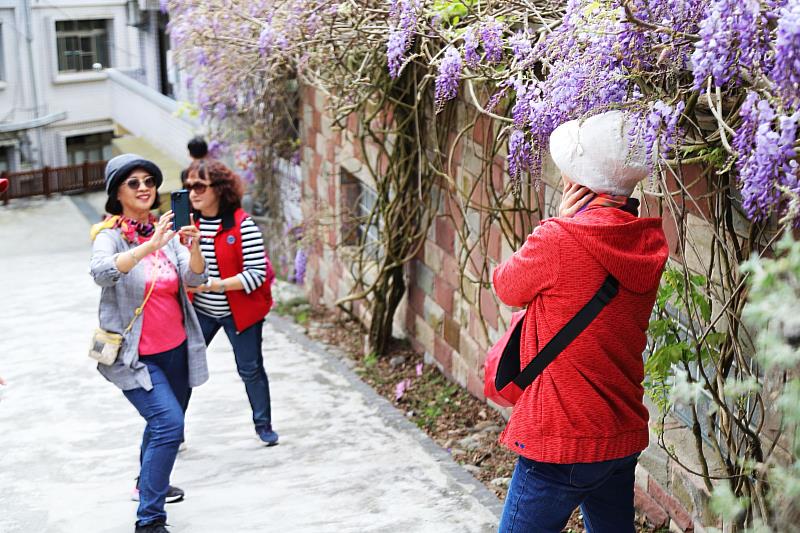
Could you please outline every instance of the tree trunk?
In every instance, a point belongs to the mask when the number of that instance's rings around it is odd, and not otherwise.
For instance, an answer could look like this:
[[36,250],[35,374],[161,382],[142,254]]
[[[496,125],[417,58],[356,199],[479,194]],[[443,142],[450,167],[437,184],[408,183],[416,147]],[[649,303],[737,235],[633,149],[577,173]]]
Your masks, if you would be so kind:
[[[394,316],[406,289],[404,277],[404,265],[419,238],[417,234],[424,209],[419,190],[417,146],[413,141],[416,137],[418,116],[415,106],[415,93],[416,81],[413,74],[413,68],[408,67],[392,89],[392,100],[398,103],[391,109],[393,122],[405,131],[398,132],[386,174],[390,178],[378,193],[380,215],[383,223],[381,240],[384,244],[383,266],[376,281],[376,286],[371,304],[371,319],[368,338],[369,349],[378,356],[384,353],[392,336]],[[428,183],[424,177],[421,182]]]

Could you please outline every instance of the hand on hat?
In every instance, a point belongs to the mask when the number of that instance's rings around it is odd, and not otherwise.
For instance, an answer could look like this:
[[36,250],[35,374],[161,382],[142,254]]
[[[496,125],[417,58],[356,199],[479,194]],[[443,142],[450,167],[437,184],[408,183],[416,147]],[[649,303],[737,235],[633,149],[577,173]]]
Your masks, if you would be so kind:
[[573,183],[566,179],[562,179],[563,191],[559,208],[559,217],[572,217],[593,198],[594,194],[591,190],[584,186]]

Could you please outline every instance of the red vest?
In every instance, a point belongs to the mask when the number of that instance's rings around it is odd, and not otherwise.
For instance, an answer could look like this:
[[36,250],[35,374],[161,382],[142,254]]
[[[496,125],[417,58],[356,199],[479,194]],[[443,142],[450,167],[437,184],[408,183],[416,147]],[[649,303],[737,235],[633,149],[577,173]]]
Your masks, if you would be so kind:
[[[237,332],[241,332],[251,326],[264,319],[272,307],[271,283],[274,275],[268,258],[267,261],[265,282],[255,290],[248,294],[243,290],[226,291],[226,295],[230,306]],[[223,280],[235,276],[244,270],[241,231],[241,223],[248,215],[243,209],[239,208],[233,214],[234,222],[231,228],[225,229],[222,224],[214,239],[214,245],[220,276]]]

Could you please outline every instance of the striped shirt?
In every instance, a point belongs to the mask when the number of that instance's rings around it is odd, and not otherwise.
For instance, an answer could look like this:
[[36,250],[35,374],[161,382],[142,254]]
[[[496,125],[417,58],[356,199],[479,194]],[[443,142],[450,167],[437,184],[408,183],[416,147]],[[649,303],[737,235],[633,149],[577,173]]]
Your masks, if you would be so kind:
[[[236,275],[242,283],[245,292],[249,294],[264,283],[266,275],[266,258],[262,232],[250,217],[246,217],[241,224],[241,235],[243,255],[243,272]],[[199,221],[199,227],[201,235],[200,248],[203,256],[208,266],[209,277],[219,279],[220,275],[214,245],[214,238],[219,231],[222,218],[207,218],[201,217]],[[194,294],[193,303],[198,310],[209,316],[220,317],[229,315],[231,311],[227,297],[225,293],[206,292]]]

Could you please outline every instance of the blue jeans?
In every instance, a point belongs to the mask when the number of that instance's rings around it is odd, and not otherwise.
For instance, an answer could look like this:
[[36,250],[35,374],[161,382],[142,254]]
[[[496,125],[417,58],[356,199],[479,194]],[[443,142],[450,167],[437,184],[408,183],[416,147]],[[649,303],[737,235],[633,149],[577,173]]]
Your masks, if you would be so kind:
[[219,318],[206,315],[198,310],[197,315],[207,345],[210,343],[220,328],[223,328],[232,346],[238,373],[243,381],[253,414],[253,420],[256,430],[267,427],[271,427],[271,403],[268,377],[264,368],[262,349],[262,340],[263,320],[237,334],[232,315]]
[[558,533],[562,531],[575,508],[580,505],[587,533],[633,533],[635,516],[634,509],[634,473],[639,453],[624,458],[594,463],[558,464],[537,462],[520,456],[512,477],[499,527],[499,533]]
[[135,407],[147,423],[142,439],[140,459],[141,465],[138,485],[140,502],[137,513],[138,524],[143,525],[166,519],[164,507],[170,478],[184,430],[184,412],[189,393],[188,378],[188,360],[187,345],[185,341],[181,345],[171,350],[157,354],[144,356],[139,359],[148,367],[153,387],[150,391],[139,388],[122,392]]

